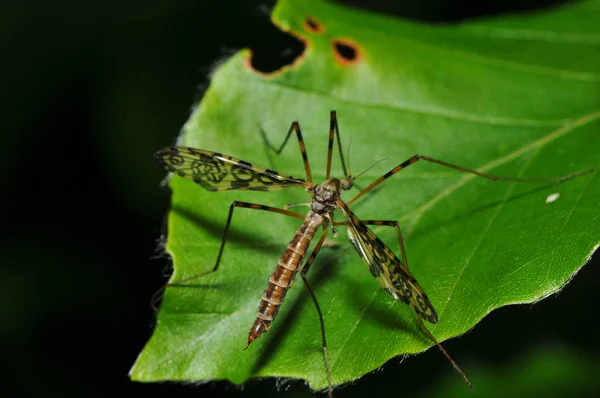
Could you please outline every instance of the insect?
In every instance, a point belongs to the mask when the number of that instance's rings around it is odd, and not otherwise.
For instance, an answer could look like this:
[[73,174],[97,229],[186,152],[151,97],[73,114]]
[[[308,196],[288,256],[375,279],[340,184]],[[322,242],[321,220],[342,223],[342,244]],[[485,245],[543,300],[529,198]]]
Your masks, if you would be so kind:
[[[164,148],[155,153],[156,160],[169,171],[179,176],[193,181],[209,191],[240,190],[273,191],[290,188],[303,188],[312,196],[312,202],[307,204],[310,209],[306,217],[288,210],[295,205],[288,205],[283,209],[252,203],[235,201],[231,204],[215,265],[207,272],[169,284],[168,286],[177,285],[216,271],[220,264],[235,209],[240,207],[278,213],[303,220],[277,264],[264,291],[253,323],[248,334],[248,346],[263,334],[269,331],[288,290],[299,272],[319,315],[322,340],[322,346],[330,397],[333,390],[324,323],[321,309],[315,294],[306,277],[308,271],[324,243],[330,227],[335,238],[338,233],[335,227],[344,226],[351,243],[370,271],[385,291],[395,299],[409,305],[415,311],[420,328],[441,351],[472,391],[473,387],[466,376],[424,324],[424,320],[432,324],[438,323],[438,316],[425,291],[409,271],[401,230],[397,220],[361,220],[350,210],[349,206],[382,182],[420,160],[494,180],[529,182],[557,182],[567,180],[592,171],[592,169],[553,179],[530,179],[495,176],[425,156],[416,155],[401,163],[377,179],[345,203],[342,199],[341,192],[353,188],[355,179],[347,169],[341,149],[341,140],[335,111],[331,110],[330,117],[327,162],[324,183],[314,184],[308,158],[299,123],[295,121],[291,125],[281,147],[274,150],[279,154],[294,132],[299,143],[307,179],[289,176],[221,153],[181,146]],[[400,259],[367,225],[395,227],[400,248]],[[344,178],[330,178],[334,140],[337,142]],[[320,228],[322,233],[311,254],[305,259],[309,246]],[[339,210],[345,219],[341,222],[334,222],[334,210]]]

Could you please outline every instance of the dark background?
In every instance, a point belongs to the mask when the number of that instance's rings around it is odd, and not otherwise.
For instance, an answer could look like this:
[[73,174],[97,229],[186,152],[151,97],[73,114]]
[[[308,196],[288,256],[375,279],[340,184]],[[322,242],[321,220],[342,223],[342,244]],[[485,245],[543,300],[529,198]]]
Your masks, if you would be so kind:
[[[0,7],[2,104],[0,174],[3,227],[0,242],[0,350],[2,358],[0,390],[16,397],[130,394],[182,396],[262,394],[291,396],[307,390],[297,381],[287,393],[276,394],[274,379],[250,382],[242,392],[222,381],[201,386],[131,383],[126,374],[152,332],[154,315],[149,305],[151,295],[163,284],[168,260],[160,256],[159,242],[169,201],[168,192],[158,186],[165,173],[153,162],[152,154],[158,148],[172,143],[208,83],[207,75],[215,63],[238,48],[249,47],[256,51],[256,67],[269,71],[289,62],[302,47],[271,25],[268,16],[272,3],[241,1],[166,1],[86,3],[66,0],[56,2],[4,3]],[[445,347],[467,369],[472,362],[502,369],[539,344],[557,344],[598,356],[600,346],[594,335],[595,314],[583,313],[599,301],[589,294],[600,282],[594,264],[589,263],[561,293],[536,305],[504,308],[494,312],[464,338],[447,341]],[[397,359],[382,372],[366,376],[353,387],[341,390],[339,396],[393,392],[395,396],[416,393],[453,373],[441,354],[432,350],[399,364]],[[391,2],[347,1],[357,7],[369,2],[371,9],[424,21],[450,23],[483,15],[536,9],[554,2],[538,1],[473,2],[420,1],[402,5]]]

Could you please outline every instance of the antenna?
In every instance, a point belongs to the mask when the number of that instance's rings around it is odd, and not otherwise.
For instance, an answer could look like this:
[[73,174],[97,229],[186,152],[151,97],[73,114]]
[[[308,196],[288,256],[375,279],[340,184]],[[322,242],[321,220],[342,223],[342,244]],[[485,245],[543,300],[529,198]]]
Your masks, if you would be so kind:
[[366,169],[360,173],[355,177],[352,179],[356,179],[371,169],[375,166],[383,161],[387,160],[389,158],[382,158],[371,165]]

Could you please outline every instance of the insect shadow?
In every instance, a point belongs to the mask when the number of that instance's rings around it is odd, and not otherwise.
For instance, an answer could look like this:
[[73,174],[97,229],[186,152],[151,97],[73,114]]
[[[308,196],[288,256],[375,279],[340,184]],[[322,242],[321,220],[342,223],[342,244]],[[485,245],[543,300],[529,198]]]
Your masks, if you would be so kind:
[[[262,252],[267,251],[270,253],[279,254],[283,249],[281,244],[274,244],[264,243],[269,240],[262,237],[255,232],[246,232],[240,228],[231,228],[227,236],[228,243],[235,243],[246,246],[250,249],[255,249]],[[225,223],[225,219],[221,222],[217,222],[190,209],[175,205],[170,210],[184,217],[195,225],[199,225],[214,237],[220,241],[223,235],[223,230]]]
[[[280,244],[272,244],[264,243],[269,240],[260,237],[255,233],[244,232],[242,229],[230,229],[228,236],[229,241],[246,247],[250,250],[273,253],[275,255],[280,253],[282,249]],[[201,225],[203,229],[219,240],[222,236],[223,232],[223,225],[185,207],[175,205],[171,207],[171,211],[183,217],[196,225]],[[226,289],[230,287],[212,282],[203,283],[201,278],[199,278],[192,283],[179,284],[177,288],[184,289],[188,288],[193,289],[201,288]],[[162,301],[162,296],[158,295],[164,291],[161,288],[154,296],[152,300],[151,305],[155,312],[158,312],[159,305]],[[169,271],[164,273],[169,275],[173,273],[172,266]]]
[[[348,286],[344,291],[345,295],[342,299],[349,303],[357,314],[361,314],[361,322],[366,322],[375,324],[379,327],[400,331],[408,331],[420,336],[420,334],[415,332],[410,328],[405,319],[399,316],[399,310],[398,306],[392,305],[393,299],[387,300],[387,296],[379,295],[379,291],[365,290],[364,286],[357,280],[348,277],[344,282]],[[365,272],[365,280],[369,277]],[[374,297],[374,293],[381,298]],[[374,287],[378,286],[374,283]],[[368,311],[364,310],[368,307]],[[430,341],[425,339],[422,341]]]

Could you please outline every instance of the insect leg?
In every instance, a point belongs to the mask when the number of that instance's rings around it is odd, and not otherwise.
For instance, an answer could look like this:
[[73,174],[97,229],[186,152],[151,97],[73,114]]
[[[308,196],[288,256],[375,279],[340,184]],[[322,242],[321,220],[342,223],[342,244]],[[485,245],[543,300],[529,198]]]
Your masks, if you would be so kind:
[[295,120],[291,125],[285,138],[283,142],[279,148],[274,147],[268,140],[264,131],[265,130],[260,129],[262,135],[265,142],[268,147],[279,155],[287,143],[291,135],[292,131],[295,131],[299,144],[302,156],[307,177],[307,181],[312,182],[312,175],[307,154],[299,123]]
[[408,264],[402,234],[399,225],[397,221],[389,220],[361,220],[364,224],[371,225],[390,226],[395,228],[397,232],[398,240],[402,258],[404,264],[408,269]]
[[385,180],[398,172],[415,163],[419,160],[423,160],[446,167],[476,175],[485,178],[492,180],[499,181],[528,182],[541,182],[554,183],[572,179],[581,175],[592,172],[595,169],[591,168],[585,170],[560,177],[547,179],[545,178],[527,178],[505,177],[493,175],[477,171],[426,156],[420,155],[415,155],[392,169],[376,180],[356,195],[356,196],[346,203],[350,205],[373,188],[381,183]]
[[157,304],[160,298],[160,294],[169,286],[177,286],[204,276],[216,271],[220,263],[229,231],[230,226],[235,208],[239,207],[272,212],[295,217],[304,221],[304,217],[296,213],[286,210],[273,207],[245,202],[233,201],[230,206],[226,224],[224,230],[222,239],[216,262],[213,269],[196,275],[173,282],[167,283],[155,293],[152,298],[151,305],[154,311],[157,312]]
[[330,127],[328,145],[328,154],[326,171],[326,175],[325,179],[329,179],[330,177],[331,166],[333,146],[334,134],[335,134],[338,146],[338,150],[340,154],[340,158],[344,174],[346,178],[351,178],[347,170],[344,159],[339,130],[337,119],[336,112],[335,110],[330,110]]
[[476,393],[472,385],[467,377],[458,365],[454,361],[442,346],[427,328],[424,324],[421,315],[417,313],[417,318],[419,325],[422,330],[435,344],[446,358],[448,359],[455,370],[460,374],[467,385],[473,393]]
[[[422,318],[421,314],[417,313],[418,324],[423,331],[429,338],[439,349],[442,353],[450,362],[453,367],[463,378],[465,382],[474,394],[475,391],[470,382],[464,373],[454,361],[443,347],[431,333],[424,324]],[[404,264],[408,270],[408,264],[403,241],[401,231],[397,221],[389,220],[362,220],[364,224],[371,225],[391,226],[396,228],[399,244]]]
[[[423,322],[423,315],[416,308],[411,305],[416,313],[419,326],[428,337],[439,349],[442,353],[451,363],[454,368],[463,378],[470,389],[474,392],[473,388],[466,376],[437,340],[426,327]],[[402,254],[402,258],[407,270],[408,266],[401,233],[400,228],[397,221],[378,220],[361,220],[363,224],[374,225],[391,226],[395,227],[398,235],[398,239]],[[334,225],[344,225],[343,221],[342,222],[334,223]],[[418,291],[422,291],[420,287]],[[436,321],[432,323],[438,322]]]
[[307,279],[306,275],[310,266],[313,262],[320,250],[327,235],[327,228],[324,226],[322,235],[310,256],[303,267],[300,274],[314,304],[319,317],[322,340],[322,344],[328,387],[328,394],[329,398],[333,398],[333,388],[331,378],[331,370],[327,350],[327,346],[324,321],[321,309],[316,296]]
[[304,221],[304,217],[299,214],[286,210],[273,207],[245,202],[234,201],[230,206],[227,220],[222,239],[221,244],[215,265],[213,269],[208,272],[213,272],[217,270],[220,263],[229,231],[229,228],[231,223],[234,210],[237,207],[247,208],[251,209],[260,210],[277,213],[290,216],[295,217]]
[[304,276],[306,275],[309,269],[320,250],[323,244],[327,234],[327,229],[323,227],[323,233],[320,239],[313,250],[313,251],[309,257],[306,261],[301,271],[301,275]]

